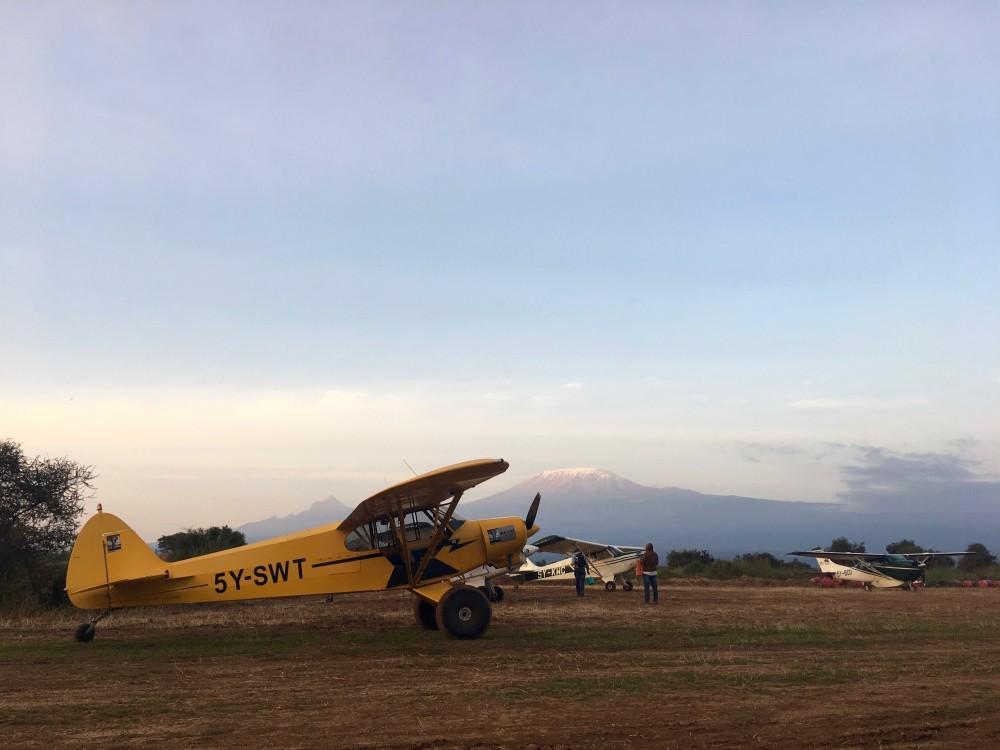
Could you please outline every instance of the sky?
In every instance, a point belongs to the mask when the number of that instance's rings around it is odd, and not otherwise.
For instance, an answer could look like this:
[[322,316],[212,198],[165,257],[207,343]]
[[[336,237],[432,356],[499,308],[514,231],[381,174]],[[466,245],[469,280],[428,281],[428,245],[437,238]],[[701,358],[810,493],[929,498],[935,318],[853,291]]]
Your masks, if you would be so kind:
[[[294,512],[332,493],[349,505],[410,473],[475,457],[505,457],[512,469],[488,487],[498,491],[547,467],[598,466],[642,483],[780,499],[852,501],[890,474],[928,506],[927,463],[982,490],[1000,484],[1000,45],[1000,8],[986,3],[403,3],[0,2],[0,382],[0,433],[34,455],[67,456],[96,467],[96,497],[147,537],[189,526],[241,522]],[[1000,496],[978,491],[972,505],[1000,504]]]

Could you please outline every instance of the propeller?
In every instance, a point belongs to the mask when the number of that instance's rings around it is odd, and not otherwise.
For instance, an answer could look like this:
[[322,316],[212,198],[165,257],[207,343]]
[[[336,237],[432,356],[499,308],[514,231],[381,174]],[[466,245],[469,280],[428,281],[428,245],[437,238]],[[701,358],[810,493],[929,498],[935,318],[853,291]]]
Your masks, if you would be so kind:
[[525,518],[525,527],[529,530],[534,526],[541,498],[540,493],[537,492],[530,506],[527,514]]

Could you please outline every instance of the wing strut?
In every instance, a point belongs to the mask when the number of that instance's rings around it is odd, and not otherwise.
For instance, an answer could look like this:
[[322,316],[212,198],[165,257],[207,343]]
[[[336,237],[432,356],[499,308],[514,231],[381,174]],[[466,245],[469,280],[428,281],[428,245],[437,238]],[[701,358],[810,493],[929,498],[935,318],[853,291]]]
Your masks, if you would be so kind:
[[577,544],[573,544],[574,548],[578,552],[583,555],[588,567],[592,570],[595,577],[603,583],[605,580],[602,574],[598,570],[596,565],[587,554],[583,552]]
[[408,542],[406,538],[405,515],[402,510],[402,503],[400,499],[396,503],[399,515],[399,526],[397,526],[394,512],[390,511],[387,515],[390,530],[397,539],[401,548],[402,556],[408,580],[411,586],[413,585],[413,579]]
[[463,494],[463,490],[458,490],[453,496],[451,501],[443,517],[438,524],[414,576],[411,580],[411,585],[414,585],[420,581],[432,558],[435,558],[440,548],[441,541],[456,508]]

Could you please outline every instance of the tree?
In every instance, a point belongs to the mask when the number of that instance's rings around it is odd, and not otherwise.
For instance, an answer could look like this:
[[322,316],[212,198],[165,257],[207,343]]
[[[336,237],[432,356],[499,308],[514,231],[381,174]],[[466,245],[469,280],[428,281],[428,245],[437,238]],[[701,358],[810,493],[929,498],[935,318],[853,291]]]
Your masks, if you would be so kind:
[[848,552],[863,553],[866,551],[865,542],[852,542],[846,537],[841,536],[832,540],[830,547],[828,551],[835,552]]
[[891,554],[900,554],[919,553],[928,551],[921,546],[916,544],[914,540],[904,539],[886,545],[886,551]]
[[964,571],[969,572],[996,564],[996,558],[982,543],[974,543],[967,546],[966,551],[973,554],[961,557],[959,564],[959,568]]
[[685,567],[690,564],[695,563],[706,565],[711,564],[714,559],[707,550],[687,549],[682,550],[671,550],[667,558],[667,563],[668,567]]
[[244,534],[227,526],[219,527],[213,526],[206,529],[202,528],[189,529],[174,534],[161,536],[157,541],[157,547],[159,554],[169,561],[176,561],[236,547],[246,545],[246,540]]
[[[4,439],[0,444],[0,604],[15,605],[31,600],[57,603],[63,600],[65,565],[53,567],[52,560],[66,555],[74,540],[85,500],[89,497],[95,475],[92,467],[79,464],[67,458],[26,457],[19,443]],[[62,580],[62,586],[53,576]]]

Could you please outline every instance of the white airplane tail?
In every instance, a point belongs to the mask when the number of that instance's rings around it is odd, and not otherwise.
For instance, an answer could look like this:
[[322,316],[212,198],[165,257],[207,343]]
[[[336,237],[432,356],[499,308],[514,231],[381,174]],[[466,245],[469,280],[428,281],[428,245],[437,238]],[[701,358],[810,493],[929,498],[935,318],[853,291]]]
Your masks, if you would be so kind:
[[828,573],[832,574],[836,571],[837,567],[830,559],[826,558],[817,558],[818,565],[822,573]]

